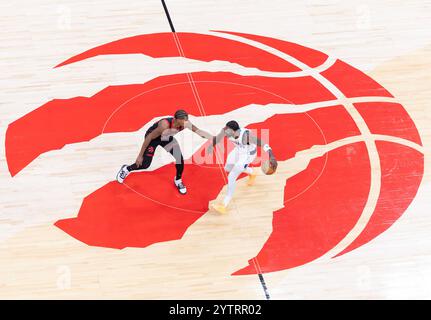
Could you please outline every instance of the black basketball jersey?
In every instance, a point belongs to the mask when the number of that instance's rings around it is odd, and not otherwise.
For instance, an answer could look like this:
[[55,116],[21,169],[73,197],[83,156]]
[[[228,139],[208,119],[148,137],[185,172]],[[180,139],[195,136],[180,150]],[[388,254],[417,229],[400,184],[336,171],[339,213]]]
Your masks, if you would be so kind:
[[[183,130],[184,128],[185,127],[173,128],[174,117],[167,117],[169,118],[165,118],[161,119],[153,124],[147,131],[145,134],[145,136],[146,136],[157,128],[160,121],[168,121],[169,125],[169,127],[166,131],[167,136],[171,136],[176,133]],[[174,129],[176,130],[173,130]]]

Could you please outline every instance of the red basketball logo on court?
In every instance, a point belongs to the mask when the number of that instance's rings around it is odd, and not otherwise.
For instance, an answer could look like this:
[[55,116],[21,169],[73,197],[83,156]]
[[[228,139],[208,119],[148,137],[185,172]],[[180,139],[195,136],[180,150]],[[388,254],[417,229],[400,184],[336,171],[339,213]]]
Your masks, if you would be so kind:
[[[263,273],[291,268],[308,263],[337,248],[333,256],[344,254],[365,244],[389,228],[406,210],[414,198],[422,179],[424,162],[420,137],[413,122],[405,110],[388,91],[362,72],[339,60],[333,60],[321,52],[282,40],[247,34],[224,32],[220,36],[190,33],[176,33],[182,48],[177,46],[172,33],[149,34],[119,40],[89,50],[62,63],[59,67],[101,55],[140,53],[155,58],[183,56],[198,61],[226,61],[248,68],[258,69],[262,75],[241,75],[229,72],[199,72],[161,76],[143,84],[131,84],[107,87],[93,96],[51,101],[9,125],[6,136],[6,154],[10,172],[13,177],[40,155],[72,143],[86,142],[104,133],[135,132],[155,117],[172,114],[176,109],[186,106],[190,114],[197,116],[202,114],[200,103],[205,106],[206,115],[222,114],[252,104],[260,105],[263,111],[269,104],[289,104],[298,109],[296,113],[281,113],[247,127],[258,130],[270,129],[271,145],[279,161],[286,161],[311,150],[324,150],[312,159],[306,169],[287,179],[284,191],[284,206],[273,213],[273,231],[256,256]],[[217,196],[225,183],[219,171],[211,167],[187,164],[184,178],[190,191],[187,197],[180,197],[172,187],[172,166],[166,166],[154,171],[137,173],[130,176],[124,186],[112,181],[85,198],[76,218],[58,221],[55,225],[75,238],[90,245],[115,248],[144,247],[158,242],[180,239],[190,225],[208,211],[208,202]],[[250,274],[258,272],[251,263],[233,274]],[[201,102],[195,101],[194,91],[198,92]]]

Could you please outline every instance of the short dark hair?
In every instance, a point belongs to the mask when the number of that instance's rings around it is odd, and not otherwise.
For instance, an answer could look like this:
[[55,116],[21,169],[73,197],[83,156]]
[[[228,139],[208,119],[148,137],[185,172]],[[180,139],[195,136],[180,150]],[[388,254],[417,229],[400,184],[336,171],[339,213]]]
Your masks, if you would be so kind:
[[230,121],[226,123],[226,127],[227,127],[235,131],[239,130],[239,128],[240,128],[238,123],[236,121],[232,120],[233,121]]
[[184,110],[180,109],[175,112],[174,117],[177,119],[188,119],[188,113]]

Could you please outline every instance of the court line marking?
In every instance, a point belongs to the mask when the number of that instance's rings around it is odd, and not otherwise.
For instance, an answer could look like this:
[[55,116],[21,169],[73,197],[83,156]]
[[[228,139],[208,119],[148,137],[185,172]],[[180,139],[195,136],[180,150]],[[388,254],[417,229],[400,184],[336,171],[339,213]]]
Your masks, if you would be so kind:
[[[312,261],[318,261],[335,256],[346,248],[363,232],[375,210],[381,189],[381,172],[380,159],[375,142],[365,138],[365,143],[370,161],[371,178],[370,189],[364,209],[356,224],[339,243],[323,255]],[[284,58],[289,62],[301,69],[309,68],[305,63],[285,53],[256,41],[245,38],[244,42],[267,50],[280,57]],[[367,124],[353,104],[347,101],[343,105],[352,118],[364,137],[370,137],[371,133]],[[311,76],[336,97],[339,99],[345,99],[347,98],[343,92],[320,73],[316,73]],[[228,34],[226,38],[235,39],[244,39],[244,37],[235,35]],[[219,33],[225,34],[222,30]]]
[[[294,160],[300,157],[303,158],[307,158],[308,161],[318,158],[338,148],[349,145],[359,142],[365,142],[362,135],[356,135],[331,142],[331,143],[324,145],[313,145],[311,148],[302,150],[297,152],[294,157],[289,159],[281,162],[283,163]],[[372,135],[372,137],[375,141],[379,141],[388,142],[399,144],[409,147],[423,154],[424,147],[417,144],[409,140],[404,139],[391,136],[379,135]],[[185,209],[178,207],[172,206],[146,196],[124,182],[123,185],[144,198],[154,202],[158,204],[166,206],[177,210],[195,213],[203,214],[209,211],[200,211]],[[291,200],[301,195],[299,194],[294,197],[288,199],[284,201],[284,203]],[[304,169],[294,174],[298,174],[307,168]]]

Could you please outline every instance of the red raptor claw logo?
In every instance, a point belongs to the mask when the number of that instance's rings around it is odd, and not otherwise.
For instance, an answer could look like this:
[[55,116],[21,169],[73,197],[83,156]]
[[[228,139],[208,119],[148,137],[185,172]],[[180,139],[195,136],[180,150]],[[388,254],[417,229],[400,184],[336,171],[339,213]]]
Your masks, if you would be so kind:
[[[248,76],[227,72],[191,72],[207,115],[222,114],[252,104],[258,105],[264,110],[268,104],[292,104],[299,109],[297,113],[276,114],[262,122],[249,125],[253,129],[270,129],[271,145],[279,161],[289,160],[297,153],[318,145],[322,146],[349,140],[311,160],[307,168],[286,181],[284,192],[284,207],[273,213],[272,232],[256,256],[263,273],[293,268],[313,261],[334,248],[365,217],[365,223],[355,239],[335,255],[341,255],[362,246],[389,228],[406,210],[414,198],[422,179],[424,162],[420,137],[414,123],[405,110],[387,90],[362,72],[339,60],[332,60],[321,52],[293,43],[268,37],[232,32],[219,32],[214,34],[176,33],[185,58],[201,61],[225,61],[266,72],[268,76]],[[153,171],[141,172],[130,176],[125,185],[112,181],[85,197],[78,213],[70,213],[77,217],[57,221],[56,226],[73,237],[89,245],[114,248],[145,247],[158,242],[180,239],[189,227],[208,211],[208,201],[216,198],[225,183],[219,170],[186,163],[186,181],[189,192],[188,197],[179,197],[172,185],[172,167],[165,166]],[[52,100],[10,124],[6,134],[6,154],[10,175],[15,176],[40,155],[70,144],[88,141],[106,133],[137,131],[155,117],[169,114],[186,105],[190,114],[201,115],[190,87],[188,73],[156,77],[146,83],[109,86],[92,96]],[[141,54],[155,58],[180,57],[173,33],[155,33],[122,39],[90,49],[61,63],[56,68],[101,55]],[[257,273],[251,261],[233,275],[240,275]],[[319,103],[317,108],[301,111],[302,106]]]

